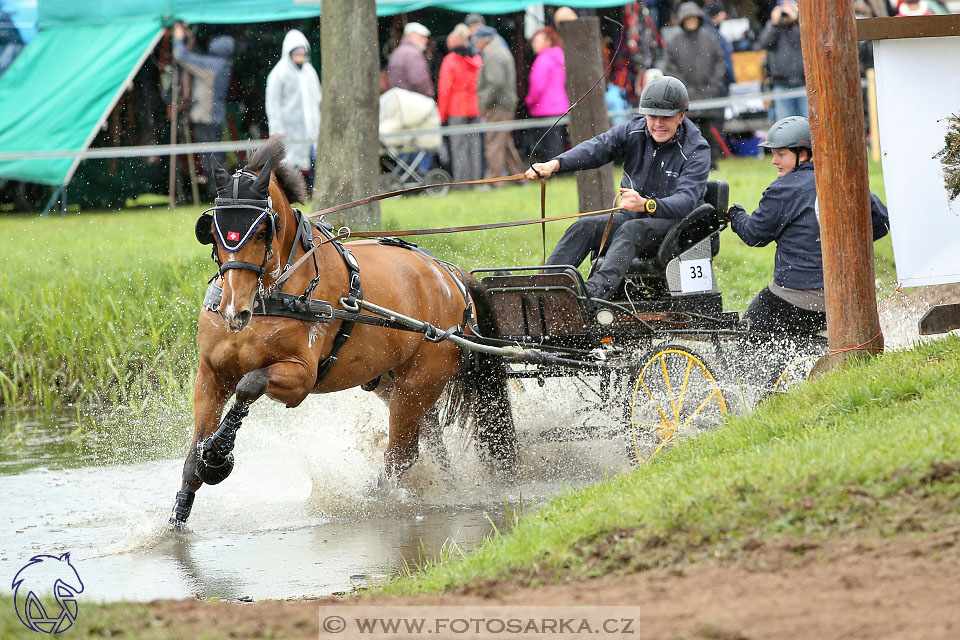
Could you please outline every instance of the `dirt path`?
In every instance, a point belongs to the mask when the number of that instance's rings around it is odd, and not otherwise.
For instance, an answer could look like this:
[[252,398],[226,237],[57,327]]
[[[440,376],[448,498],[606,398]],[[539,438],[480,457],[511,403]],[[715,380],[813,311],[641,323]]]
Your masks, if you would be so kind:
[[[527,605],[638,605],[644,608],[633,635],[621,637],[669,639],[714,640],[785,638],[796,640],[902,638],[943,639],[960,637],[960,527],[936,533],[892,541],[818,544],[804,541],[759,546],[733,560],[705,560],[644,572],[534,587],[523,587],[504,582],[479,585],[458,593],[417,597],[353,599],[352,604],[376,606],[413,604],[422,605],[520,604]],[[212,603],[197,601],[159,601],[147,604],[149,615],[141,618],[142,630],[164,628],[190,638],[215,630],[227,637],[318,637],[321,607],[344,605],[344,600],[326,599],[296,602],[267,601],[250,604]],[[125,628],[123,632],[137,635],[137,629]]]

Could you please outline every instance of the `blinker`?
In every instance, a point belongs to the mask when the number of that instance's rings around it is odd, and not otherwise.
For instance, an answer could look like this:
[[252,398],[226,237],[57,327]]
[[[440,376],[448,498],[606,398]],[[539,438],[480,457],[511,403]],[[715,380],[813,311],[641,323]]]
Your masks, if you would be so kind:
[[215,240],[212,230],[213,216],[207,213],[203,213],[197,220],[195,228],[195,234],[199,243],[203,245],[210,245],[214,244]]

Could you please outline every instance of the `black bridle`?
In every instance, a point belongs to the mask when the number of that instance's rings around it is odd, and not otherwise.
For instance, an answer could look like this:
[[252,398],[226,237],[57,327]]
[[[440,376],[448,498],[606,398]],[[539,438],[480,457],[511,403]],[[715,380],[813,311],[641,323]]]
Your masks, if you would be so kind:
[[[281,229],[279,214],[272,208],[272,198],[268,195],[266,199],[245,199],[239,197],[240,179],[244,176],[255,179],[255,175],[246,171],[238,170],[232,177],[232,197],[219,197],[215,199],[215,205],[203,212],[196,222],[195,233],[199,243],[212,245],[211,257],[218,265],[218,271],[213,278],[222,277],[228,270],[246,270],[255,272],[260,283],[266,270],[266,265],[273,256],[272,242],[278,237]],[[262,222],[266,222],[266,234],[264,258],[261,264],[232,260],[222,263],[218,254],[218,245],[231,253],[236,252],[248,242]]]

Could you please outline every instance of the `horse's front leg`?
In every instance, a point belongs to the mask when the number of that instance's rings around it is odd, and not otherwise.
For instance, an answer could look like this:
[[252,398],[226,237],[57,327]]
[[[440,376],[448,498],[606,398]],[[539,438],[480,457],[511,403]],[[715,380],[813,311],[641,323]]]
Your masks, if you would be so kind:
[[298,363],[277,363],[270,366],[249,372],[237,383],[235,400],[212,435],[202,441],[198,447],[198,476],[208,484],[220,483],[232,471],[233,463],[232,451],[235,445],[236,434],[248,414],[250,405],[265,394],[289,406],[298,406],[309,392],[315,380],[316,372]]
[[181,531],[190,514],[193,504],[196,490],[204,483],[197,473],[198,463],[198,452],[197,443],[210,435],[217,427],[225,404],[231,392],[229,388],[219,384],[216,377],[205,364],[201,362],[196,379],[194,393],[194,413],[195,429],[183,468],[181,490],[177,493],[173,510],[169,522],[172,529]]

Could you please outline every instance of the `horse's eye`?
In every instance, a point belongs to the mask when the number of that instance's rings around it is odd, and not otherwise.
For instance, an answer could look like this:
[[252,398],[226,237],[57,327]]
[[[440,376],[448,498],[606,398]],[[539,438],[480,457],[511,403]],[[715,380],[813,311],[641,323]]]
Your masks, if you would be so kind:
[[256,236],[258,240],[265,240],[267,235],[265,230],[261,230]]

